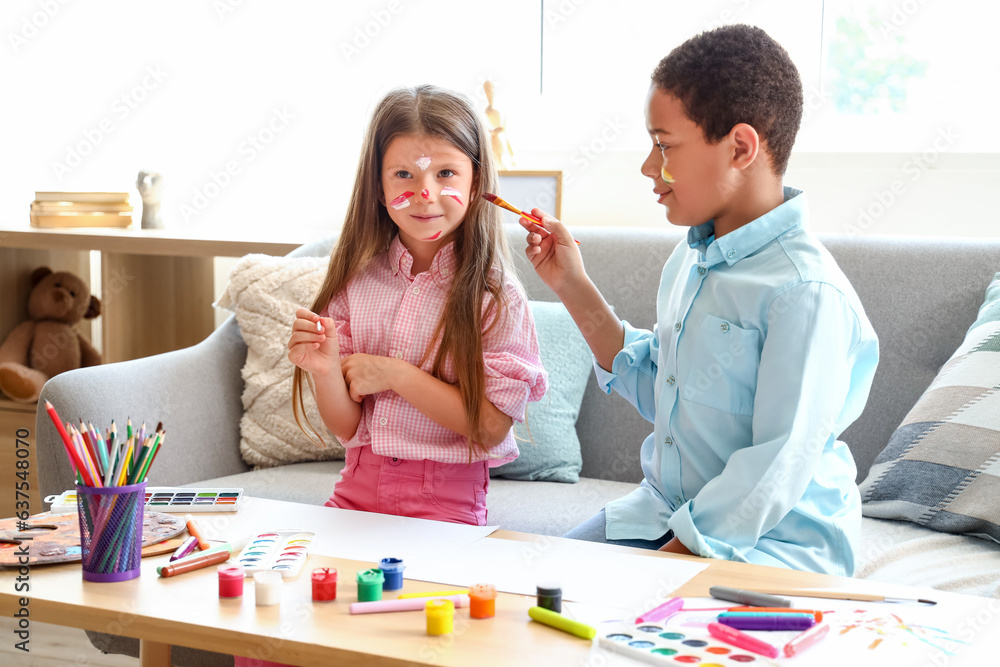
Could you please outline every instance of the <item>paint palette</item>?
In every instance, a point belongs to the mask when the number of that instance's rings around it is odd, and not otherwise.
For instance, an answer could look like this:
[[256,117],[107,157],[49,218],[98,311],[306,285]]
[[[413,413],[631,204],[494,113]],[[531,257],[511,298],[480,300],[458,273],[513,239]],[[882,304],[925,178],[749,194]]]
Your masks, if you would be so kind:
[[255,573],[263,571],[277,571],[284,577],[295,577],[302,568],[308,556],[309,548],[315,536],[313,532],[298,530],[275,530],[261,533],[250,538],[247,544],[235,561],[243,566],[248,577],[252,577]]
[[701,667],[776,667],[778,663],[768,658],[722,642],[710,636],[693,634],[688,632],[670,629],[659,623],[641,623],[617,622],[603,625],[599,630],[599,644],[606,649],[643,661],[659,665],[697,665]]

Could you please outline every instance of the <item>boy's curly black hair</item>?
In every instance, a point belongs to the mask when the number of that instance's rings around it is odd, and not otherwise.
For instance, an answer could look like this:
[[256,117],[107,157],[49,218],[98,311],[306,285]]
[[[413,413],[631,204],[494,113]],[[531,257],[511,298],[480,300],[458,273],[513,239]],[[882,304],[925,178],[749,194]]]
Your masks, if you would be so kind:
[[738,123],[750,124],[757,132],[770,156],[773,171],[779,176],[784,174],[801,120],[803,107],[803,89],[798,71],[785,49],[758,27],[746,25],[727,25],[695,36],[676,48],[660,61],[650,77],[656,88],[677,98],[682,104],[689,118],[699,126],[710,143],[718,143]]

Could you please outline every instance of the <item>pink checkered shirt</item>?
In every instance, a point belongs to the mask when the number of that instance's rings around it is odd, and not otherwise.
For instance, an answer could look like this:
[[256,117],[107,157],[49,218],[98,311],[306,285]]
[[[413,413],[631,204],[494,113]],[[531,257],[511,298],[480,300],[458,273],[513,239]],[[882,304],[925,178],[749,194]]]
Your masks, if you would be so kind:
[[[412,257],[396,236],[389,249],[330,302],[322,314],[335,320],[342,358],[356,352],[402,359],[430,373],[440,341],[432,338],[443,311],[456,264],[453,242],[441,248],[427,271],[411,276]],[[522,423],[528,401],[540,401],[547,389],[547,375],[541,363],[533,319],[522,291],[509,276],[504,287],[509,303],[504,329],[497,329],[483,342],[487,397],[501,412]],[[355,436],[342,444],[346,447],[371,446],[375,454],[411,460],[427,459],[447,463],[467,463],[470,455],[465,437],[431,420],[395,392],[387,391],[362,399],[362,416]],[[475,454],[473,460],[488,460],[491,468],[513,460],[519,455],[512,429],[504,441],[485,454]],[[457,381],[450,358],[443,363],[441,379],[454,385]],[[433,348],[423,364],[419,364],[428,346]]]

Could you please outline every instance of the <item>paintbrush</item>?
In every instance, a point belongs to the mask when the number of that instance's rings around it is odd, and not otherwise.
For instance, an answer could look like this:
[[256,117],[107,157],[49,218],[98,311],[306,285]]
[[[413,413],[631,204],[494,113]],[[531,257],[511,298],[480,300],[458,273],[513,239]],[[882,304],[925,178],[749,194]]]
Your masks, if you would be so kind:
[[[482,193],[482,198],[500,207],[510,211],[533,222],[544,229],[545,227],[541,220],[532,215],[525,212],[512,205],[505,200],[498,196],[490,193]],[[579,241],[575,239],[573,241],[579,245]]]
[[864,601],[911,604],[937,605],[936,601],[925,599],[903,598],[878,594],[874,594],[853,592],[836,589],[825,590],[784,588],[780,589],[774,588],[762,588],[760,589],[744,589],[752,592],[794,597],[812,597],[816,598],[858,601]]

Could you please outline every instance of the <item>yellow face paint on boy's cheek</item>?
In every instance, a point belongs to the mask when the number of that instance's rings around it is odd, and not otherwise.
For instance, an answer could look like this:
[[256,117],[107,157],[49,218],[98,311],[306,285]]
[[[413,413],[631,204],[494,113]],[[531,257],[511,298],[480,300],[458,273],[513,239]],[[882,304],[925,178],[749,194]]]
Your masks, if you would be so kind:
[[661,168],[661,177],[663,181],[669,184],[673,184],[675,180],[672,176],[666,169],[666,161],[664,161],[664,165]]

